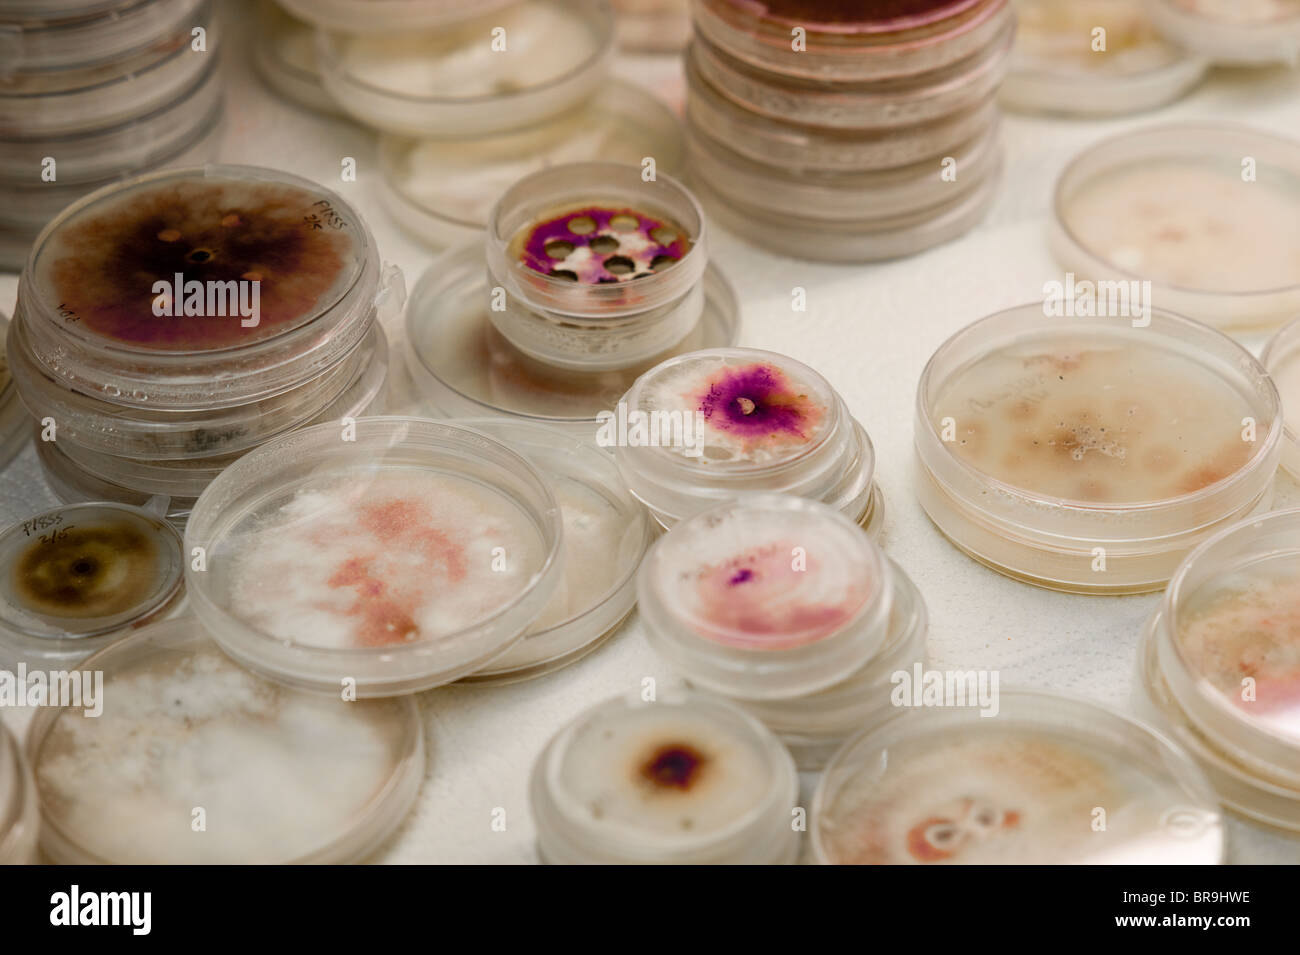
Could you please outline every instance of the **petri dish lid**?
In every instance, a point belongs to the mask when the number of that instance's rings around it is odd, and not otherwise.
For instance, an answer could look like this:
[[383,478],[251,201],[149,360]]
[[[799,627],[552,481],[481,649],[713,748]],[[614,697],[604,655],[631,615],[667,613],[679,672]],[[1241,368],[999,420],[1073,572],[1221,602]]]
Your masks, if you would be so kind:
[[101,637],[159,616],[177,602],[183,588],[181,540],[176,530],[162,518],[158,508],[145,509],[108,501],[66,505],[26,518],[0,534],[0,656],[25,661],[79,659],[103,645]]
[[[507,416],[562,427],[574,434],[594,437],[600,412],[611,410],[640,374],[667,356],[658,356],[634,367],[587,372],[544,364],[512,346],[494,327],[489,317],[490,293],[481,244],[461,247],[444,253],[423,274],[412,291],[406,312],[407,362],[414,383],[435,410],[449,417]],[[706,303],[698,325],[670,352],[674,354],[733,344],[739,332],[739,306],[733,289],[713,264],[708,265],[702,283]]]
[[413,700],[345,701],[340,695],[305,692],[268,682],[238,666],[220,651],[193,617],[158,623],[117,641],[88,661],[81,673],[102,675],[100,715],[87,719],[79,707],[46,707],[36,714],[27,736],[43,817],[41,848],[55,863],[212,864],[349,863],[371,856],[411,809],[424,773],[425,757],[421,723]]
[[116,0],[100,3],[66,3],[42,4],[20,1],[12,6],[0,5],[0,61],[5,65],[0,74],[86,67],[129,56],[206,19],[210,0]]
[[466,6],[458,0],[276,0],[286,11],[298,18],[321,27],[351,33],[385,32],[453,25],[464,20],[507,7],[518,0],[477,0],[468,14]]
[[397,695],[448,683],[477,670],[511,647],[540,615],[563,577],[563,525],[559,507],[543,475],[518,452],[475,430],[422,418],[370,417],[313,426],[269,442],[228,467],[201,495],[188,521],[184,546],[205,556],[201,569],[191,560],[186,570],[191,607],[227,653],[255,671],[289,684],[337,692],[340,686],[354,686],[358,697]]
[[549,673],[582,657],[617,629],[636,604],[635,576],[642,557],[654,536],[654,526],[647,511],[625,488],[610,457],[598,448],[555,427],[496,418],[463,420],[458,423],[491,436],[522,454],[542,473],[558,502],[564,526],[563,545],[564,576],[548,603],[526,631],[524,639],[461,682],[486,683],[513,682]]
[[657,542],[644,561],[638,579],[638,602],[652,645],[697,685],[735,699],[787,699],[826,689],[867,663],[883,647],[888,635],[894,584],[888,563],[866,533],[843,515],[817,502],[775,495],[754,495],[713,508],[677,524]]
[[1235,124],[1181,123],[1148,127],[1101,141],[1075,158],[1057,180],[1054,192],[1051,245],[1060,264],[1086,280],[1151,281],[1151,304],[1220,327],[1274,327],[1300,313],[1300,234],[1293,225],[1300,214],[1300,143]]
[[35,787],[31,771],[18,742],[4,724],[0,721],[0,865],[14,865],[27,864],[34,861],[39,824],[39,815]]
[[[1001,87],[1001,104],[1012,110],[1083,116],[1102,116],[1138,112],[1164,105],[1182,96],[1203,78],[1209,64],[1164,39],[1151,21],[1145,5],[1125,0],[1086,0],[1063,4],[1049,0],[1015,0],[1018,16],[1016,41],[1009,72]],[[1102,39],[1094,31],[1104,30],[1104,47],[1097,48]]]
[[660,99],[634,84],[613,78],[577,107],[545,121],[487,136],[419,139],[389,135],[380,138],[380,153],[385,203],[391,215],[418,238],[439,247],[482,236],[496,200],[514,183],[546,167],[596,158],[613,162],[640,164],[645,157],[653,157],[658,170],[675,175],[683,166],[684,148],[678,119]]
[[317,61],[325,87],[342,109],[362,124],[401,135],[462,137],[498,133],[535,123],[567,111],[594,93],[607,74],[613,54],[613,14],[603,0],[532,0],[472,19],[431,30],[380,34],[317,32]]
[[[33,354],[50,374],[76,390],[126,406],[198,409],[242,404],[284,391],[311,379],[352,349],[368,332],[376,307],[400,291],[400,277],[391,269],[381,279],[374,240],[356,212],[334,192],[287,173],[244,166],[214,166],[157,172],[99,190],[69,207],[41,232],[20,282],[19,295]],[[166,310],[182,308],[192,314],[167,317]],[[186,283],[177,296],[176,275]]]
[[1281,399],[1285,421],[1282,466],[1295,478],[1300,479],[1300,317],[1284,326],[1270,339],[1261,355],[1260,360],[1277,386]]
[[723,863],[791,862],[794,848],[790,820],[799,782],[789,753],[761,723],[729,702],[698,693],[668,688],[649,704],[636,696],[620,696],[588,709],[554,736],[535,763],[530,784],[531,810],[539,833],[539,853],[546,862]]
[[1176,44],[1219,63],[1245,65],[1279,62],[1295,65],[1300,59],[1300,3],[1295,0],[1152,0],[1148,7],[1156,26]]
[[826,768],[813,800],[811,833],[816,860],[834,864],[1219,864],[1224,857],[1225,827],[1214,795],[1195,763],[1169,740],[1143,724],[1094,703],[1038,692],[1004,691],[997,696],[997,714],[986,719],[975,705],[899,711],[848,741]]

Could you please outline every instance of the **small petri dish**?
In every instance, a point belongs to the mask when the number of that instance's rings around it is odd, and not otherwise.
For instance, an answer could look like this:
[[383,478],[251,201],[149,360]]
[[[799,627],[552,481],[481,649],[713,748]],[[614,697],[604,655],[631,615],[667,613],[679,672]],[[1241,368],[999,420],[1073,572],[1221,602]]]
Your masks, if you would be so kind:
[[559,115],[593,94],[605,80],[613,51],[613,13],[601,0],[535,0],[428,30],[411,29],[392,33],[339,33],[320,31],[317,36],[317,61],[325,88],[342,110],[364,125],[405,136],[473,136],[497,133]]
[[839,129],[815,126],[797,120],[766,117],[737,106],[707,82],[689,56],[686,61],[687,90],[686,117],[688,129],[702,130],[751,160],[788,168],[797,174],[809,170],[855,172],[893,168],[945,156],[995,124],[998,114],[995,97],[991,96],[973,107],[945,117],[896,129]]
[[164,520],[157,502],[150,509],[102,502],[67,505],[29,517],[0,534],[0,667],[14,671],[20,663],[38,669],[74,665],[121,635],[121,631],[161,618],[176,608],[184,593],[180,534]]
[[1146,6],[1123,0],[1085,0],[1064,4],[1044,0],[1014,0],[1018,18],[1015,46],[1009,73],[1001,86],[1000,101],[1006,108],[1022,112],[1085,116],[1109,116],[1151,110],[1180,98],[1203,79],[1209,64],[1166,40],[1154,27]]
[[1288,509],[1237,524],[1217,534],[1192,553],[1178,571],[1148,629],[1139,657],[1140,700],[1160,716],[1172,735],[1198,758],[1226,807],[1250,819],[1300,832],[1300,647],[1300,509]]
[[439,248],[483,238],[494,203],[515,183],[547,167],[584,161],[596,156],[611,162],[639,164],[648,157],[654,159],[657,171],[675,175],[684,164],[684,148],[679,121],[663,101],[637,85],[611,78],[588,98],[570,110],[546,120],[488,135],[454,138],[380,137],[380,159],[383,178],[381,197],[393,218],[417,239]]
[[1150,300],[1156,306],[1221,327],[1274,327],[1300,313],[1300,235],[1293,225],[1300,214],[1300,144],[1240,125],[1183,123],[1151,127],[1102,141],[1074,159],[1056,182],[1050,242],[1059,264],[1088,280],[1150,282]]
[[467,17],[465,5],[457,0],[276,0],[286,11],[298,18],[323,28],[349,33],[366,33],[396,31],[451,26],[468,19],[474,15],[483,14],[508,6],[516,0],[481,0],[473,5],[473,14]]
[[1062,316],[1045,304],[1032,304],[994,314],[961,330],[935,351],[920,379],[916,406],[917,494],[931,520],[959,549],[1001,573],[1038,586],[1078,593],[1128,593],[1162,589],[1186,554],[1216,530],[1268,508],[1281,449],[1282,419],[1278,392],[1262,366],[1235,342],[1214,329],[1166,312],[1150,309],[1149,318]]
[[287,100],[311,110],[326,114],[339,114],[340,110],[324,87],[316,57],[315,27],[289,13],[275,0],[263,0],[259,9],[259,27],[253,51],[253,59],[259,73],[268,86]]
[[1300,59],[1300,0],[1151,0],[1150,14],[1159,30],[1178,45],[1215,62],[1233,65],[1249,65],[1279,62],[1295,65]]
[[40,234],[19,284],[19,307],[31,353],[45,373],[71,389],[126,407],[199,411],[245,404],[282,393],[312,380],[355,348],[369,331],[379,306],[401,296],[400,274],[390,268],[381,276],[374,239],[352,208],[333,192],[287,173],[244,166],[211,166],[153,173],[96,192],[69,207]]
[[86,662],[79,675],[101,677],[101,712],[93,719],[79,707],[42,707],[30,725],[27,746],[33,765],[42,814],[41,851],[53,862],[63,864],[319,864],[359,862],[374,853],[413,807],[425,769],[424,732],[413,700],[346,701],[338,695],[306,692],[268,682],[234,664],[211,640],[192,616],[158,623],[115,642]]
[[858,131],[892,129],[938,120],[975,107],[995,94],[1006,72],[1016,26],[1008,21],[999,35],[985,48],[942,69],[915,77],[830,84],[823,80],[804,80],[776,75],[765,69],[751,66],[701,37],[685,53],[700,77],[717,91],[743,109],[780,121],[792,117],[810,126]]
[[505,443],[533,463],[547,480],[559,506],[563,522],[563,578],[539,616],[530,625],[523,639],[484,667],[459,682],[496,686],[536,678],[578,661],[615,633],[636,605],[636,571],[654,535],[654,525],[644,507],[627,492],[610,457],[591,444],[549,426],[498,419],[475,419],[458,422]]
[[[642,372],[667,356],[656,356],[635,367],[586,371],[543,363],[515,347],[497,330],[490,317],[493,291],[486,273],[482,245],[472,245],[448,251],[428,268],[412,291],[406,310],[407,362],[412,380],[433,411],[442,416],[471,418],[496,415],[554,425],[590,438],[596,433],[600,413],[610,411]],[[734,344],[739,330],[739,306],[733,289],[716,267],[708,265],[700,282],[705,302],[698,323],[669,354]]]
[[[686,135],[692,173],[706,192],[739,209],[754,207],[769,216],[781,216],[803,221],[863,223],[912,215],[944,206],[977,190],[993,176],[1001,163],[1001,123],[995,122],[947,155],[886,170],[851,171],[793,170],[749,159],[706,131],[692,126]],[[956,176],[945,176],[945,169],[952,169]]]
[[1269,341],[1260,359],[1277,387],[1280,395],[1285,419],[1284,442],[1281,460],[1282,467],[1294,478],[1300,479],[1300,319],[1296,319],[1281,328]]
[[187,565],[187,588],[196,615],[230,657],[257,672],[288,684],[329,691],[352,686],[359,698],[406,694],[448,683],[482,668],[515,644],[547,605],[563,577],[563,517],[545,478],[527,459],[505,445],[474,430],[420,418],[374,417],[310,427],[270,442],[232,464],[202,493],[186,527],[186,553],[201,547],[207,566]]
[[814,796],[810,830],[815,858],[825,864],[1218,864],[1224,860],[1225,824],[1206,779],[1184,751],[1144,724],[1094,703],[1039,692],[1015,691],[998,694],[995,716],[984,718],[975,706],[897,710],[889,719],[865,729],[845,745],[828,766]]
[[208,0],[116,0],[112,2],[53,6],[32,4],[0,10],[0,51],[14,71],[32,72],[82,68],[119,60],[166,40],[181,30],[203,24],[209,14]]
[[0,312],[0,471],[23,449],[30,431],[30,422],[20,399],[10,369],[6,347],[8,320],[4,314]]
[[[881,80],[939,70],[990,45],[1015,17],[1007,0],[927,0],[878,3],[866,7],[821,0],[767,0],[757,3],[740,0],[694,0],[692,8],[697,33],[756,68],[796,78],[833,82]],[[798,48],[792,41],[795,27],[803,31]]]
[[923,599],[914,584],[898,566],[888,561],[894,586],[886,640],[880,650],[861,667],[828,688],[795,698],[736,701],[759,719],[788,747],[800,771],[820,772],[848,738],[866,726],[875,725],[893,711],[892,694],[898,689],[897,673],[915,674],[918,666],[925,669],[928,617]]
[[875,455],[869,438],[833,387],[812,368],[784,356],[756,349],[730,348],[695,351],[666,360],[638,378],[597,432],[597,443],[611,448],[626,485],[665,527],[743,494],[756,492],[787,494],[820,501],[876,534],[883,517],[883,502],[874,481]]
[[14,865],[33,864],[36,860],[37,839],[40,822],[36,790],[31,770],[19,744],[3,723],[0,723],[0,865]]
[[530,782],[530,800],[539,856],[546,864],[792,864],[798,854],[798,835],[791,820],[798,796],[798,779],[792,759],[780,742],[753,717],[724,700],[674,688],[660,692],[653,703],[635,697],[616,697],[590,708],[552,737],[534,765]]
[[677,525],[655,543],[638,574],[638,603],[651,645],[695,685],[727,697],[749,700],[787,700],[827,689],[865,666],[888,640],[895,586],[890,564],[864,533],[844,516],[814,501],[778,495],[752,495],[705,511]]

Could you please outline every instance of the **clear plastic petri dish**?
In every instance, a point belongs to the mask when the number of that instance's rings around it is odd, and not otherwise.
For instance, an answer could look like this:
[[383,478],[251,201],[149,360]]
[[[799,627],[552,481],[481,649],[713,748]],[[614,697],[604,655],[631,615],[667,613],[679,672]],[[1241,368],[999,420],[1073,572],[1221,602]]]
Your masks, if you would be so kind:
[[[821,81],[870,81],[913,75],[941,69],[988,46],[1015,18],[1007,0],[924,0],[914,3],[892,2],[868,7],[812,0],[769,0],[756,4],[745,0],[693,0],[692,11],[697,33],[755,67],[788,76]],[[804,31],[797,48],[792,39],[795,27]]]
[[40,820],[36,790],[31,770],[18,742],[4,724],[0,722],[0,865],[19,865],[35,863]]
[[1149,281],[1152,304],[1220,327],[1274,327],[1300,313],[1300,235],[1293,225],[1300,214],[1300,143],[1233,124],[1181,123],[1146,128],[1101,141],[1072,160],[1055,185],[1050,243],[1060,264],[1085,279],[1109,281]]
[[74,665],[130,629],[162,617],[175,610],[183,595],[181,537],[163,517],[158,501],[149,508],[104,502],[67,505],[35,515],[0,533],[0,668],[14,672],[20,664],[41,671]]
[[30,432],[30,423],[17,391],[10,369],[6,345],[8,320],[4,314],[0,312],[0,471],[4,468],[23,447]]
[[271,398],[208,411],[150,410],[124,407],[76,392],[49,378],[30,356],[21,318],[15,321],[11,337],[12,371],[21,396],[31,416],[40,422],[50,418],[57,425],[56,440],[67,440],[93,454],[135,458],[142,463],[154,462],[173,471],[219,457],[230,457],[309,422],[336,405],[346,409],[365,403],[359,399],[382,389],[386,375],[387,341],[377,322],[354,349],[317,378]]
[[1285,421],[1283,450],[1281,460],[1282,467],[1294,478],[1300,479],[1300,317],[1280,328],[1268,342],[1260,358],[1279,391]]
[[253,60],[261,77],[276,92],[293,103],[324,114],[339,114],[340,110],[323,85],[316,57],[315,27],[285,11],[275,0],[263,0],[259,9],[258,34],[254,41]]
[[1148,318],[1061,316],[1050,305],[1032,304],[996,313],[956,333],[934,353],[921,377],[916,402],[917,495],[935,526],[961,550],[999,572],[1042,587],[1080,593],[1127,593],[1161,589],[1188,552],[1218,529],[1268,508],[1281,449],[1282,417],[1278,392],[1260,363],[1219,331],[1167,312],[1151,310]]
[[1006,72],[1016,24],[1007,21],[1002,31],[988,46],[940,70],[918,76],[860,82],[827,84],[824,80],[804,80],[781,76],[750,66],[700,37],[685,52],[695,71],[717,91],[743,109],[778,120],[796,119],[806,125],[846,130],[893,129],[934,121],[971,109],[995,94]]
[[1300,832],[1300,633],[1300,509],[1289,509],[1246,521],[1220,532],[1192,553],[1180,568],[1150,624],[1139,655],[1140,699],[1162,717],[1170,732],[1198,758],[1226,806],[1250,819]]
[[563,517],[545,478],[527,458],[476,430],[419,418],[374,417],[314,426],[272,441],[230,465],[201,495],[191,514],[184,537],[187,554],[201,547],[206,567],[186,566],[190,606],[224,651],[241,664],[281,682],[321,690],[353,687],[358,698],[405,694],[448,683],[478,670],[513,646],[547,606],[563,577]]
[[19,283],[19,300],[31,353],[46,373],[72,389],[125,407],[197,410],[237,406],[279,394],[318,377],[357,345],[369,331],[378,308],[401,296],[400,272],[389,268],[381,275],[375,243],[363,221],[338,194],[287,173],[244,166],[212,165],[201,168],[152,173],[93,193],[60,214],[40,235]]
[[518,682],[545,675],[579,660],[616,632],[636,604],[636,571],[654,535],[654,525],[644,507],[627,492],[610,457],[591,444],[550,426],[498,419],[474,419],[458,422],[499,440],[530,460],[547,480],[559,506],[563,522],[563,578],[548,603],[530,625],[523,639],[484,667],[459,682],[492,685]]
[[[482,245],[471,245],[446,252],[425,271],[412,291],[406,310],[407,362],[414,385],[435,413],[448,417],[477,417],[497,415],[559,426],[573,433],[591,438],[597,430],[600,412],[609,412],[641,373],[667,356],[657,356],[631,368],[586,371],[546,364],[519,350],[499,333],[491,320],[492,288],[486,274]],[[739,307],[733,288],[712,264],[700,280],[705,302],[697,325],[669,354],[734,344],[739,330]]]
[[916,667],[925,668],[928,617],[922,595],[898,565],[888,561],[894,586],[885,644],[864,665],[828,688],[795,698],[736,701],[759,719],[787,746],[801,771],[820,772],[848,738],[865,726],[875,725],[894,710],[892,696],[899,684],[898,674],[906,673],[916,679]]
[[1296,0],[1151,0],[1150,14],[1159,30],[1175,43],[1215,62],[1233,65],[1249,65],[1276,62],[1295,64],[1300,60],[1300,2]]
[[651,645],[695,685],[730,698],[749,700],[788,700],[829,688],[866,665],[888,641],[894,593],[893,569],[868,536],[841,514],[814,501],[778,495],[750,495],[738,501],[723,504],[680,522],[654,544],[637,577],[638,605]]
[[686,115],[687,127],[702,130],[751,160],[791,169],[795,173],[812,170],[852,172],[893,168],[944,156],[995,124],[997,114],[996,99],[991,96],[970,109],[913,126],[894,129],[835,129],[800,123],[798,111],[789,120],[763,116],[737,106],[710,85],[688,57],[686,64],[687,84]]
[[285,10],[300,19],[321,27],[348,33],[388,32],[451,26],[467,19],[511,5],[517,0],[478,0],[468,16],[465,5],[457,0],[276,0]]
[[1012,0],[1018,14],[1016,41],[1008,74],[1001,85],[1000,101],[1006,108],[1022,112],[1083,116],[1109,116],[1151,110],[1180,98],[1204,78],[1209,63],[1164,39],[1152,22],[1146,6],[1123,0],[1078,0],[1067,5],[1047,0]]
[[1001,161],[1001,123],[994,122],[968,142],[960,144],[947,155],[886,170],[851,171],[794,170],[750,159],[693,125],[686,134],[692,174],[705,191],[738,208],[754,207],[771,216],[784,216],[802,220],[865,222],[906,216],[949,204],[955,199],[976,190],[991,177]]
[[380,34],[317,32],[317,61],[326,90],[345,113],[365,125],[404,136],[442,135],[459,137],[497,133],[559,115],[596,92],[606,77],[613,51],[613,12],[599,0],[535,0],[432,29]]
[[662,689],[653,703],[636,696],[613,698],[586,710],[551,739],[534,765],[530,782],[530,801],[540,859],[547,864],[790,864],[796,860],[799,842],[792,820],[798,795],[798,778],[789,752],[754,718],[727,701],[678,689]]
[[828,766],[814,796],[810,831],[815,858],[823,864],[1217,864],[1224,860],[1225,825],[1212,791],[1193,761],[1164,736],[1145,725],[1098,704],[1040,692],[1012,691],[998,694],[995,715],[985,718],[977,706],[902,709],[848,741]]
[[597,443],[611,448],[626,485],[665,527],[749,492],[788,494],[820,501],[876,535],[883,518],[883,502],[874,481],[875,455],[869,438],[833,387],[818,372],[791,358],[758,349],[726,348],[695,351],[666,360],[638,378],[597,432]]
[[62,9],[29,5],[12,10],[0,7],[0,51],[5,53],[6,66],[13,70],[26,72],[84,67],[117,60],[164,41],[182,29],[205,25],[207,0],[118,0],[112,3],[81,5],[80,9],[66,6]]
[[383,178],[381,198],[392,217],[418,239],[439,248],[482,238],[494,203],[514,183],[544,168],[598,158],[608,161],[639,164],[648,157],[653,159],[657,170],[674,176],[684,164],[684,148],[679,121],[662,100],[634,84],[612,78],[590,97],[568,111],[548,119],[490,135],[453,138],[380,137],[380,159]]
[[788,257],[812,261],[849,263],[881,261],[912,255],[961,237],[981,222],[997,196],[1003,167],[1002,148],[996,143],[992,166],[965,188],[952,190],[939,204],[908,214],[861,220],[826,220],[772,212],[702,193],[711,218],[750,243]]
[[[42,441],[37,438],[33,442],[43,478],[57,499],[68,504],[104,501],[140,507],[148,505],[157,495],[133,490],[104,480],[81,468],[64,453],[64,446],[55,441]],[[184,528],[196,499],[175,497],[167,499],[165,506],[165,518],[180,530]]]
[[45,707],[38,711],[28,732],[27,749],[33,764],[42,817],[40,845],[44,857],[61,864],[319,864],[359,862],[374,853],[413,807],[425,769],[424,731],[412,700],[347,701],[338,694],[312,693],[277,685],[241,668],[220,651],[193,617],[184,617],[151,626],[115,642],[85,662],[76,676],[97,677],[102,713],[86,719],[81,706]]

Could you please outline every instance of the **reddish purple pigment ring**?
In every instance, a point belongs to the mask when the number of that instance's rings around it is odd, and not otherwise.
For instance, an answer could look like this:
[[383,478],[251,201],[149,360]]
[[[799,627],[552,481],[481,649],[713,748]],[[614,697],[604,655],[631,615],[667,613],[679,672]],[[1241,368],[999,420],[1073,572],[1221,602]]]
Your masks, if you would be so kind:
[[606,284],[626,281],[647,276],[676,264],[689,251],[690,243],[684,231],[672,223],[626,208],[608,208],[593,206],[571,211],[536,225],[522,242],[521,261],[530,269],[583,284]]
[[[310,320],[326,306],[357,240],[349,224],[327,199],[295,186],[207,180],[174,182],[137,192],[101,211],[89,210],[69,220],[57,234],[56,257],[48,266],[48,279],[64,318],[106,339],[131,346],[166,351],[205,351],[245,345],[275,336]],[[222,309],[220,314],[158,315],[155,310],[155,282],[173,284],[178,273],[186,283],[236,283],[232,289],[257,281],[257,324],[245,325],[237,309]]]
[[925,26],[957,15],[979,4],[985,0],[882,0],[868,4],[851,0],[728,0],[732,5],[756,18],[831,32],[896,32]]
[[751,441],[777,436],[806,439],[821,420],[824,410],[806,393],[794,386],[779,368],[769,364],[758,363],[739,367],[726,367],[709,381],[708,388],[694,403],[711,428]]

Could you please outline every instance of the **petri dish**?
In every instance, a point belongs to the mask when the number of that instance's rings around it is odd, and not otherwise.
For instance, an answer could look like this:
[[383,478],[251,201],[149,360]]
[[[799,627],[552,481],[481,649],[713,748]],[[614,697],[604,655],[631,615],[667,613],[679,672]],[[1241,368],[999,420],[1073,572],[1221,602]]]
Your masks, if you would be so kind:
[[30,422],[20,400],[10,369],[6,343],[7,338],[8,318],[0,312],[0,471],[15,457],[25,444],[30,430]]
[[958,548],[997,571],[1038,586],[1079,593],[1127,593],[1162,589],[1186,554],[1221,527],[1268,509],[1281,448],[1282,420],[1278,392],[1261,365],[1227,336],[1202,324],[1153,308],[1147,317],[1060,315],[1050,305],[1034,304],[995,313],[954,334],[931,358],[919,382],[916,408],[917,494],[934,525]]
[[0,48],[15,71],[32,72],[85,67],[115,61],[141,51],[174,35],[180,30],[204,21],[209,13],[207,0],[116,0],[98,4],[65,5],[62,9],[45,5],[30,4],[0,11],[0,27],[3,31]]
[[322,31],[317,34],[317,61],[325,88],[342,110],[362,124],[406,136],[445,135],[459,137],[497,133],[561,114],[594,93],[605,79],[613,51],[613,15],[608,6],[596,0],[535,0],[428,30],[412,29],[389,33],[338,33]]
[[[406,309],[407,361],[412,380],[434,412],[447,417],[476,417],[498,415],[555,425],[577,435],[595,436],[600,413],[610,411],[642,372],[667,356],[656,356],[632,367],[583,371],[542,362],[515,347],[497,330],[490,317],[492,289],[486,272],[482,245],[474,245],[448,251],[431,265],[414,286]],[[698,324],[668,354],[734,344],[739,330],[739,306],[733,289],[716,267],[709,264],[700,280],[704,301]]]
[[1151,0],[1150,13],[1156,25],[1172,42],[1212,61],[1232,65],[1250,65],[1277,62],[1293,64],[1300,60],[1300,0]]
[[[741,0],[693,0],[692,11],[697,33],[754,67],[796,78],[834,82],[880,80],[939,70],[986,47],[1015,19],[1008,0],[905,0],[856,9],[842,3],[819,0],[767,0],[758,4]],[[797,27],[804,31],[801,49],[792,44],[792,30]]]
[[4,724],[0,722],[0,865],[34,864],[40,820],[35,786],[30,768],[19,744]]
[[889,636],[894,590],[893,569],[867,536],[844,516],[814,501],[775,495],[751,495],[739,501],[723,504],[679,523],[655,543],[638,574],[638,603],[651,645],[695,685],[730,698],[753,700],[785,700],[824,690],[863,667],[881,651]]
[[337,194],[287,173],[244,166],[210,165],[202,168],[156,172],[98,191],[72,205],[42,231],[20,280],[18,299],[31,354],[46,374],[72,389],[125,407],[194,410],[228,407],[270,397],[314,379],[350,351],[367,335],[379,306],[400,294],[400,274],[388,269],[381,278],[375,242],[363,222]]
[[323,86],[316,56],[315,27],[291,15],[275,0],[263,0],[259,9],[258,33],[254,48],[254,63],[263,79],[271,89],[293,103],[323,114],[339,114],[340,110]]
[[279,686],[244,670],[223,654],[191,616],[156,624],[115,642],[89,660],[78,674],[101,676],[102,713],[90,720],[76,707],[42,707],[30,725],[27,747],[33,764],[42,817],[41,850],[51,861],[64,864],[320,864],[357,862],[374,853],[412,808],[424,773],[425,757],[422,728],[414,701],[407,700],[356,701]]
[[109,502],[69,504],[26,518],[0,534],[0,667],[13,671],[22,663],[37,670],[74,665],[128,630],[162,617],[175,610],[183,595],[181,537],[163,517],[158,501],[147,509]]
[[535,763],[530,780],[530,801],[541,861],[550,864],[791,864],[798,853],[798,837],[791,820],[798,794],[798,779],[792,759],[778,740],[755,719],[723,699],[671,688],[647,704],[638,697],[615,697],[587,710],[553,736]]
[[[468,19],[464,5],[454,0],[276,0],[284,9],[296,17],[320,27],[351,33],[383,32],[447,26]],[[473,14],[483,14],[509,5],[515,0],[483,0],[474,5]]]
[[563,523],[563,579],[540,614],[529,626],[523,639],[484,667],[459,682],[496,685],[536,678],[578,661],[618,630],[636,604],[636,571],[654,535],[654,525],[644,507],[627,492],[610,457],[594,446],[553,427],[498,419],[473,419],[459,422],[507,444],[534,464],[546,479],[559,506]]
[[1157,31],[1145,5],[1119,0],[1085,0],[1064,5],[1047,0],[1013,0],[1018,14],[1016,41],[1009,72],[1001,86],[1000,102],[1009,109],[1032,113],[1040,112],[1074,116],[1110,116],[1153,109],[1180,98],[1204,78],[1209,63],[1168,41]]
[[1055,184],[1050,242],[1058,262],[1084,279],[1110,281],[1149,281],[1152,304],[1219,327],[1274,327],[1300,313],[1300,235],[1293,226],[1300,209],[1300,143],[1238,125],[1183,123],[1157,126],[1129,132],[1094,145],[1073,160]]
[[[133,490],[100,478],[81,468],[67,456],[62,445],[56,441],[42,441],[38,438],[33,441],[36,456],[46,483],[57,499],[66,503],[81,503],[105,501],[142,507],[150,503],[157,495]],[[196,499],[176,497],[165,501],[165,518],[179,529],[184,527]]]
[[230,657],[256,672],[288,684],[322,690],[353,688],[360,698],[405,694],[451,682],[478,670],[515,645],[547,605],[563,577],[563,517],[545,478],[524,456],[478,431],[428,419],[380,416],[313,426],[272,441],[235,462],[210,484],[195,505],[186,528],[186,553],[201,547],[206,567],[187,566],[187,589],[196,615]]
[[554,117],[489,135],[447,138],[416,138],[387,135],[380,139],[380,159],[383,178],[382,198],[391,216],[415,237],[438,248],[481,238],[496,200],[519,180],[549,166],[579,162],[598,156],[607,161],[639,164],[649,156],[660,171],[675,175],[684,164],[684,148],[678,119],[662,100],[634,84],[611,78],[582,103]]
[[1185,753],[1150,727],[1094,703],[1044,693],[1017,691],[1000,693],[995,717],[985,718],[975,706],[901,710],[851,739],[829,764],[814,797],[810,829],[815,858],[825,864],[1218,864],[1224,859],[1224,820],[1204,776]]
[[1150,624],[1139,655],[1140,699],[1163,720],[1169,732],[1198,758],[1226,806],[1249,819],[1300,832],[1300,642],[1296,621],[1300,613],[1300,509],[1292,508],[1242,522],[1219,533],[1193,552],[1179,569]]
[[597,433],[597,443],[611,448],[626,485],[665,527],[743,494],[755,492],[788,494],[820,501],[877,534],[883,515],[881,496],[874,482],[875,455],[871,442],[832,386],[816,371],[788,357],[752,348],[703,349],[666,360],[639,377]]
[[1277,387],[1280,395],[1285,422],[1283,450],[1281,460],[1282,467],[1293,477],[1300,479],[1300,318],[1282,327],[1269,341],[1260,359]]

